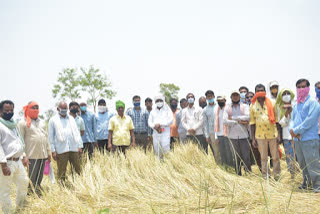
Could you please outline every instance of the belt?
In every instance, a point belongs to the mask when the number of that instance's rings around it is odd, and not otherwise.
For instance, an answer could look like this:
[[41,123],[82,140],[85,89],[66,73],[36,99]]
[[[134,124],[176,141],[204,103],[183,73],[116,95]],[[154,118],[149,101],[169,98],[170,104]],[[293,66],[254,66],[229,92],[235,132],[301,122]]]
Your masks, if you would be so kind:
[[149,134],[146,132],[133,132],[136,134]]
[[16,158],[12,157],[11,158],[7,158],[7,161],[15,161],[16,162],[20,160],[20,158]]

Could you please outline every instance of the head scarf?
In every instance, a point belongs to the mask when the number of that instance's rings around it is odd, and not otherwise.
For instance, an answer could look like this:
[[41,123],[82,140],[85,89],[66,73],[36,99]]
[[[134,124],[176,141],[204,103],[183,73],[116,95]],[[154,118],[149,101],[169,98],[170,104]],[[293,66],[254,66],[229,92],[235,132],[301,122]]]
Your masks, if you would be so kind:
[[290,92],[291,98],[291,100],[292,102],[295,96],[294,92],[290,89],[289,88],[285,88],[281,90],[276,100],[276,104],[279,106],[280,110],[280,119],[284,116],[286,111],[283,107],[284,103],[282,99],[283,97],[283,93],[286,91]]
[[161,94],[157,94],[159,95],[154,96],[154,100],[156,104],[156,101],[160,99],[161,100],[165,103],[164,104],[162,108],[164,109],[162,110],[167,110],[171,111],[171,110],[165,101],[165,97]]
[[251,101],[254,105],[258,97],[264,97],[265,99],[265,103],[267,107],[268,114],[269,120],[272,124],[276,124],[276,120],[275,119],[273,107],[272,103],[270,99],[266,97],[266,92],[257,92],[254,97],[253,97]]
[[119,100],[117,101],[116,102],[116,108],[118,111],[118,108],[123,107],[121,108],[125,108],[125,103]]
[[38,103],[34,101],[33,101],[27,105],[23,107],[23,109],[25,113],[25,116],[24,114],[27,124],[27,126],[30,127],[31,123],[32,118],[33,119],[37,119],[39,114],[39,109],[32,109],[33,106],[38,105]]

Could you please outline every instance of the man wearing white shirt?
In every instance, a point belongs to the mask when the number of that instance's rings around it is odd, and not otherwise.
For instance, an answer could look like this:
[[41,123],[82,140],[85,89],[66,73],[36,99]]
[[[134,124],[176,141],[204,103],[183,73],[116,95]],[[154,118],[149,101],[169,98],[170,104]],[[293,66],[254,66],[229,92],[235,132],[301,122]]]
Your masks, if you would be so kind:
[[49,131],[49,141],[51,146],[52,156],[55,161],[57,161],[58,173],[58,177],[60,181],[64,182],[66,177],[66,170],[68,162],[69,162],[78,175],[81,171],[80,164],[80,156],[82,153],[83,144],[75,119],[67,114],[68,110],[68,106],[66,102],[61,101],[57,109],[59,113],[50,119],[48,131]]
[[197,107],[194,106],[195,97],[194,94],[190,93],[188,94],[187,94],[186,98],[188,102],[188,107],[184,109],[183,110],[182,115],[182,119],[181,119],[183,127],[187,130],[187,139],[192,141],[197,144],[208,154],[208,144],[203,134],[203,111],[201,108]]
[[14,110],[14,105],[12,101],[6,100],[0,103],[0,162],[1,166],[0,179],[0,202],[2,209],[3,213],[9,213],[13,211],[10,197],[11,189],[11,185],[13,182],[17,186],[16,201],[16,205],[17,209],[23,206],[26,198],[28,185],[29,181],[26,171],[23,165],[27,166],[29,163],[28,159],[25,156],[24,149],[24,142],[19,130],[16,124],[12,119]]
[[156,154],[159,158],[162,158],[164,154],[170,151],[170,125],[172,124],[173,120],[173,115],[171,110],[168,105],[164,102],[165,100],[166,99],[162,96],[160,95],[155,97],[155,101],[156,107],[151,112],[148,119],[148,124],[153,130],[153,142],[154,150]]

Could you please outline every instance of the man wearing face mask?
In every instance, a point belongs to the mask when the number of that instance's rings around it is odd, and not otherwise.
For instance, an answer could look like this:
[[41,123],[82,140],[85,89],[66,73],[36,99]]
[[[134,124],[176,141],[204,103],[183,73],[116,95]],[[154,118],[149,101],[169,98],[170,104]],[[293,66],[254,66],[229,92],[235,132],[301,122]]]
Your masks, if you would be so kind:
[[249,90],[246,86],[242,86],[239,88],[240,98],[240,102],[245,104],[249,104],[247,102],[246,95],[249,91]]
[[242,175],[241,166],[243,161],[246,172],[251,172],[250,152],[251,152],[248,138],[248,134],[249,114],[249,106],[246,104],[240,102],[240,93],[237,91],[232,91],[231,96],[232,104],[227,105],[224,111],[223,119],[226,126],[227,124],[227,131],[228,137],[232,143],[232,148],[231,146],[233,158],[235,162],[235,170],[238,175]]
[[66,178],[66,170],[69,161],[73,170],[79,175],[81,171],[80,164],[80,157],[82,153],[83,144],[78,127],[75,121],[74,117],[68,115],[68,104],[64,101],[60,101],[57,108],[58,114],[54,116],[50,119],[48,128],[49,140],[51,146],[52,156],[55,161],[57,161],[58,174],[58,178],[63,184]]
[[296,82],[297,92],[297,103],[294,107],[292,113],[292,120],[290,133],[294,140],[294,144],[295,150],[300,167],[303,171],[303,182],[300,188],[303,189],[307,189],[312,186],[315,193],[320,193],[320,179],[319,148],[318,121],[320,114],[320,106],[318,102],[313,98],[309,95],[310,87],[310,82],[305,79],[300,79]]
[[14,103],[9,100],[5,100],[0,103],[0,163],[1,167],[0,178],[0,203],[2,210],[5,214],[14,212],[11,201],[10,197],[12,184],[13,182],[17,186],[16,191],[16,205],[17,211],[24,206],[25,201],[26,197],[29,180],[26,173],[24,166],[29,166],[29,162],[24,152],[24,141],[16,124],[12,118],[14,113]]
[[206,97],[203,96],[199,98],[199,106],[203,109],[207,106],[207,102]]
[[39,104],[33,101],[27,105],[23,107],[24,113],[24,120],[19,120],[18,126],[25,143],[25,151],[30,163],[29,169],[28,171],[32,186],[29,183],[29,190],[30,194],[34,190],[37,195],[41,195],[41,184],[43,176],[44,171],[45,161],[47,160],[51,161],[51,151],[49,142],[47,134],[47,128],[45,122],[38,117],[39,113]]
[[81,116],[84,121],[85,125],[85,133],[82,137],[83,144],[84,148],[84,153],[87,153],[89,157],[89,159],[91,159],[93,154],[94,148],[94,147],[98,147],[96,136],[97,138],[97,134],[96,117],[92,112],[87,111],[87,105],[85,102],[81,102],[83,103],[80,103]]
[[180,101],[180,105],[181,109],[176,115],[176,124],[178,125],[178,129],[179,139],[181,143],[185,144],[186,142],[187,134],[187,130],[185,130],[182,124],[182,120],[181,122],[182,116],[182,110],[186,108],[187,106],[187,100],[184,98],[183,97]]
[[169,151],[170,151],[170,125],[172,124],[173,120],[173,116],[172,112],[167,104],[164,102],[165,100],[164,96],[160,95],[159,95],[154,98],[156,106],[151,112],[148,121],[149,126],[153,128],[153,144],[155,153],[160,159],[164,157],[162,156]]
[[148,135],[148,130],[150,133],[150,129],[148,129],[148,122],[149,114],[145,109],[141,108],[141,100],[140,96],[136,95],[132,98],[134,107],[128,110],[127,115],[130,116],[133,122],[134,127],[135,141],[137,145],[143,148],[146,153],[149,138]]
[[[318,81],[315,85],[316,99],[320,105],[320,81]],[[318,132],[320,138],[320,118],[319,116],[318,123]]]
[[[149,115],[148,115],[149,117],[151,110],[152,112],[152,102],[153,102],[151,98],[147,97],[145,100],[145,106],[147,111]],[[151,129],[148,125],[148,144],[147,149],[150,148],[151,145],[153,145],[152,140],[152,127]]]
[[215,140],[215,115],[214,110],[216,105],[214,100],[215,96],[213,91],[212,90],[208,90],[205,94],[208,104],[203,111],[203,125],[204,129],[203,129],[206,140],[209,145],[215,159],[216,164],[221,164],[221,159],[218,141]]
[[255,88],[256,93],[252,100],[252,103],[250,107],[250,120],[252,139],[252,145],[256,148],[258,148],[261,156],[261,167],[262,175],[264,179],[271,175],[270,169],[268,166],[268,148],[270,148],[270,152],[272,157],[273,163],[274,178],[277,180],[280,178],[281,168],[280,169],[279,151],[278,149],[280,141],[280,135],[278,134],[280,131],[280,126],[278,123],[278,111],[276,106],[266,95],[265,85],[259,84]]
[[292,138],[290,134],[290,132],[289,125],[291,120],[292,104],[291,104],[295,96],[295,94],[290,89],[286,88],[285,88],[280,91],[280,92],[277,98],[276,103],[280,110],[280,114],[279,117],[280,119],[279,124],[281,125],[282,129],[282,133],[284,144],[284,146],[286,157],[287,166],[292,178],[294,178],[295,170],[295,157],[293,147]]
[[255,94],[252,92],[248,92],[246,95],[246,101],[249,106],[251,105],[251,101]]
[[179,136],[178,129],[178,124],[176,122],[176,115],[181,111],[177,110],[177,106],[178,100],[175,98],[171,98],[170,101],[170,106],[173,116],[173,121],[171,125],[170,126],[170,149],[172,150],[174,146],[173,144],[177,141]]
[[269,88],[268,86],[269,92],[270,93],[269,96],[270,100],[275,103],[276,101],[277,95],[278,97],[279,88],[279,84],[278,82],[274,80],[275,81],[271,81],[269,84]]
[[194,94],[192,93],[188,93],[186,97],[188,102],[188,107],[184,109],[183,108],[182,117],[182,123],[183,127],[187,130],[187,140],[189,140],[196,144],[202,149],[203,149],[206,154],[208,154],[208,144],[205,137],[203,133],[203,111],[201,108],[194,106],[195,98]]
[[83,136],[85,132],[85,125],[83,119],[77,114],[80,112],[79,108],[80,110],[80,105],[78,103],[73,101],[69,103],[69,111],[71,112],[68,114],[74,118],[76,123],[81,136]]
[[108,137],[109,131],[108,129],[109,121],[113,115],[113,114],[109,112],[107,106],[106,107],[106,102],[104,99],[100,99],[98,102],[98,112],[96,116],[97,124],[97,139],[98,145],[100,152],[104,152],[107,150],[108,142]]
[[222,165],[234,166],[233,161],[231,150],[231,143],[227,136],[227,127],[223,122],[223,115],[226,103],[226,97],[224,96],[218,96],[217,99],[218,105],[216,105],[214,111],[215,117],[215,121],[214,129],[216,137],[215,136],[216,141],[215,144],[219,145],[219,149],[221,158],[221,161]]

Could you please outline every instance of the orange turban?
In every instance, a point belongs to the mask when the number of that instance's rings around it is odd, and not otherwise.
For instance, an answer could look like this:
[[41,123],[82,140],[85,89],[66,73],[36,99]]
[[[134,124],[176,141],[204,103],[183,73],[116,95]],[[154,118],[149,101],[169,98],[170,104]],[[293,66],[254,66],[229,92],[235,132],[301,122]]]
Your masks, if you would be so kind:
[[30,127],[31,123],[32,118],[33,119],[37,119],[39,114],[39,109],[32,109],[33,106],[38,105],[38,103],[33,101],[27,105],[23,107],[23,109],[25,113],[25,117],[27,124],[28,127]]

